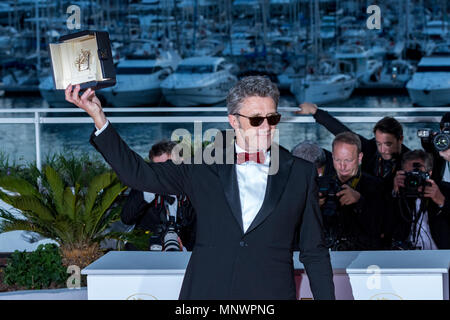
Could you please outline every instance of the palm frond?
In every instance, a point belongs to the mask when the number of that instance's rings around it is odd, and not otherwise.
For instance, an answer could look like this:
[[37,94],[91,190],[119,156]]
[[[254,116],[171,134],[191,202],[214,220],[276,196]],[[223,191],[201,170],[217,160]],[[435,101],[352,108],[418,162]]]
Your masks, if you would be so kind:
[[88,187],[87,193],[85,197],[85,210],[84,215],[89,216],[97,198],[100,192],[105,188],[109,186],[114,178],[112,173],[108,172],[101,174],[94,177]]
[[75,221],[75,215],[76,195],[75,189],[73,192],[71,187],[66,187],[64,191],[63,198],[63,206],[64,212],[60,214],[64,214],[68,216],[71,221]]
[[64,188],[64,183],[61,177],[55,169],[51,166],[47,165],[44,170],[47,183],[49,184],[51,190],[52,197],[56,210],[60,214],[64,214],[65,212],[64,204],[63,200]]
[[99,224],[103,217],[106,211],[123,191],[127,189],[121,182],[117,182],[117,183],[109,187],[106,190],[102,196],[100,201],[94,208],[91,215],[93,223],[91,231],[92,231],[92,235],[96,233],[98,228],[99,228]]
[[10,197],[11,203],[12,206],[22,211],[25,216],[34,219],[41,220],[45,223],[50,223],[54,220],[54,216],[51,210],[44,204],[38,199],[33,196],[19,196],[15,197]]
[[40,197],[40,195],[38,191],[34,186],[24,179],[16,177],[10,176],[1,176],[0,179],[0,187],[6,190],[11,192],[18,193],[23,196],[34,196],[38,198]]

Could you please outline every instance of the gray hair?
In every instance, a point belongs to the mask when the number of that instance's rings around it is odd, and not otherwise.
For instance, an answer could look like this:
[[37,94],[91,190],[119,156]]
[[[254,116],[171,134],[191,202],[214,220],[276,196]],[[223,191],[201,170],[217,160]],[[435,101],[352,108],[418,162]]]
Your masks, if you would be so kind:
[[307,140],[298,144],[292,149],[292,154],[297,157],[306,160],[315,164],[318,169],[326,164],[326,156],[324,150],[315,143],[311,141]]
[[235,86],[231,88],[227,96],[227,106],[228,114],[230,115],[238,113],[241,107],[241,103],[245,98],[254,96],[265,97],[271,97],[277,107],[278,103],[280,94],[277,87],[268,77],[264,76],[249,76],[243,78],[237,82]]
[[417,149],[415,150],[409,151],[404,154],[402,158],[402,168],[403,168],[406,162],[414,160],[422,160],[424,163],[426,172],[431,172],[433,168],[433,158],[432,154],[428,153],[421,149]]

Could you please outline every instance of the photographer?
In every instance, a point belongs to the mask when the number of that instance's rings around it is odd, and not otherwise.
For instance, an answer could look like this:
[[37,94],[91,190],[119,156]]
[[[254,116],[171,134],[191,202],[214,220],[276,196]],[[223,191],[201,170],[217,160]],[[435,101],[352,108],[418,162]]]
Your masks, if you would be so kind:
[[[396,119],[389,117],[385,117],[375,124],[373,131],[375,137],[370,140],[358,135],[361,141],[364,157],[361,168],[363,172],[379,178],[383,181],[383,186],[386,192],[386,199],[388,199],[388,195],[392,189],[392,184],[395,173],[400,167],[401,161],[401,156],[410,150],[402,144],[403,140],[403,130],[402,126]],[[308,115],[312,115],[317,122],[322,125],[334,135],[351,130],[327,112],[318,108],[315,104],[306,102],[299,105],[300,110],[296,112],[297,114]]]
[[[190,251],[192,250],[195,242],[195,213],[188,199],[182,195],[160,195],[131,189],[127,201],[123,207],[121,215],[122,222],[128,225],[135,225],[135,229],[153,232],[148,249],[158,251],[163,250],[178,251],[183,247]],[[149,158],[152,163],[161,163],[171,159],[171,152],[176,143],[171,141],[162,141],[152,146],[149,152]],[[133,244],[127,242],[125,246],[126,250],[138,250]]]
[[308,161],[314,163],[318,173],[318,177],[330,175],[334,172],[332,157],[332,153],[327,150],[322,148],[312,141],[306,140],[296,145],[292,150],[292,154],[297,157]]
[[434,132],[430,130],[419,130],[418,134],[421,139],[422,146],[425,151],[433,155],[433,172],[432,179],[437,183],[444,181],[450,183],[450,170],[449,166],[450,154],[450,112],[446,112],[442,117],[440,123],[440,132]]
[[394,180],[393,197],[393,208],[389,221],[388,235],[392,241],[392,248],[397,249],[421,249],[425,250],[438,249],[450,249],[450,220],[449,216],[450,208],[448,194],[449,196],[449,187],[444,183],[439,185],[429,176],[432,176],[432,170],[433,160],[431,155],[422,150],[415,150],[407,153],[403,156],[402,163],[402,170],[398,171]]
[[381,248],[381,214],[384,209],[384,202],[379,193],[380,181],[361,171],[360,167],[363,157],[361,150],[361,142],[358,136],[351,132],[343,132],[336,136],[332,145],[332,153],[333,165],[336,173],[330,176],[319,177],[319,196],[324,225],[324,229],[327,245],[332,250],[340,251],[351,250],[376,250]]

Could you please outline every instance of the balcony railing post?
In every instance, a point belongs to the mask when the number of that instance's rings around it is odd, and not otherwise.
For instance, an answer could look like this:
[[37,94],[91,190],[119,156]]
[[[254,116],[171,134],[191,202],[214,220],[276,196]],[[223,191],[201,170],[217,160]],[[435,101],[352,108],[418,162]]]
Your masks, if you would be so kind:
[[39,170],[40,171],[42,167],[41,158],[41,150],[40,131],[40,115],[39,111],[37,111],[33,114],[35,114],[34,124],[35,128],[35,141],[36,159],[36,163],[37,167]]

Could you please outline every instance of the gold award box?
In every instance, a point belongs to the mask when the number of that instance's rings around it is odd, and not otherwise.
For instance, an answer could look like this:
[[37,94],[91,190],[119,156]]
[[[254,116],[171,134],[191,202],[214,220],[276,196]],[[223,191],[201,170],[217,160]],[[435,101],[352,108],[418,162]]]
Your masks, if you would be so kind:
[[69,84],[75,85],[79,84],[82,89],[91,88],[95,90],[107,87],[114,86],[116,82],[116,75],[115,68],[111,51],[111,47],[108,33],[104,31],[82,31],[76,33],[65,35],[60,37],[57,43],[49,44],[49,49],[51,60],[54,83],[57,90],[65,90]]

